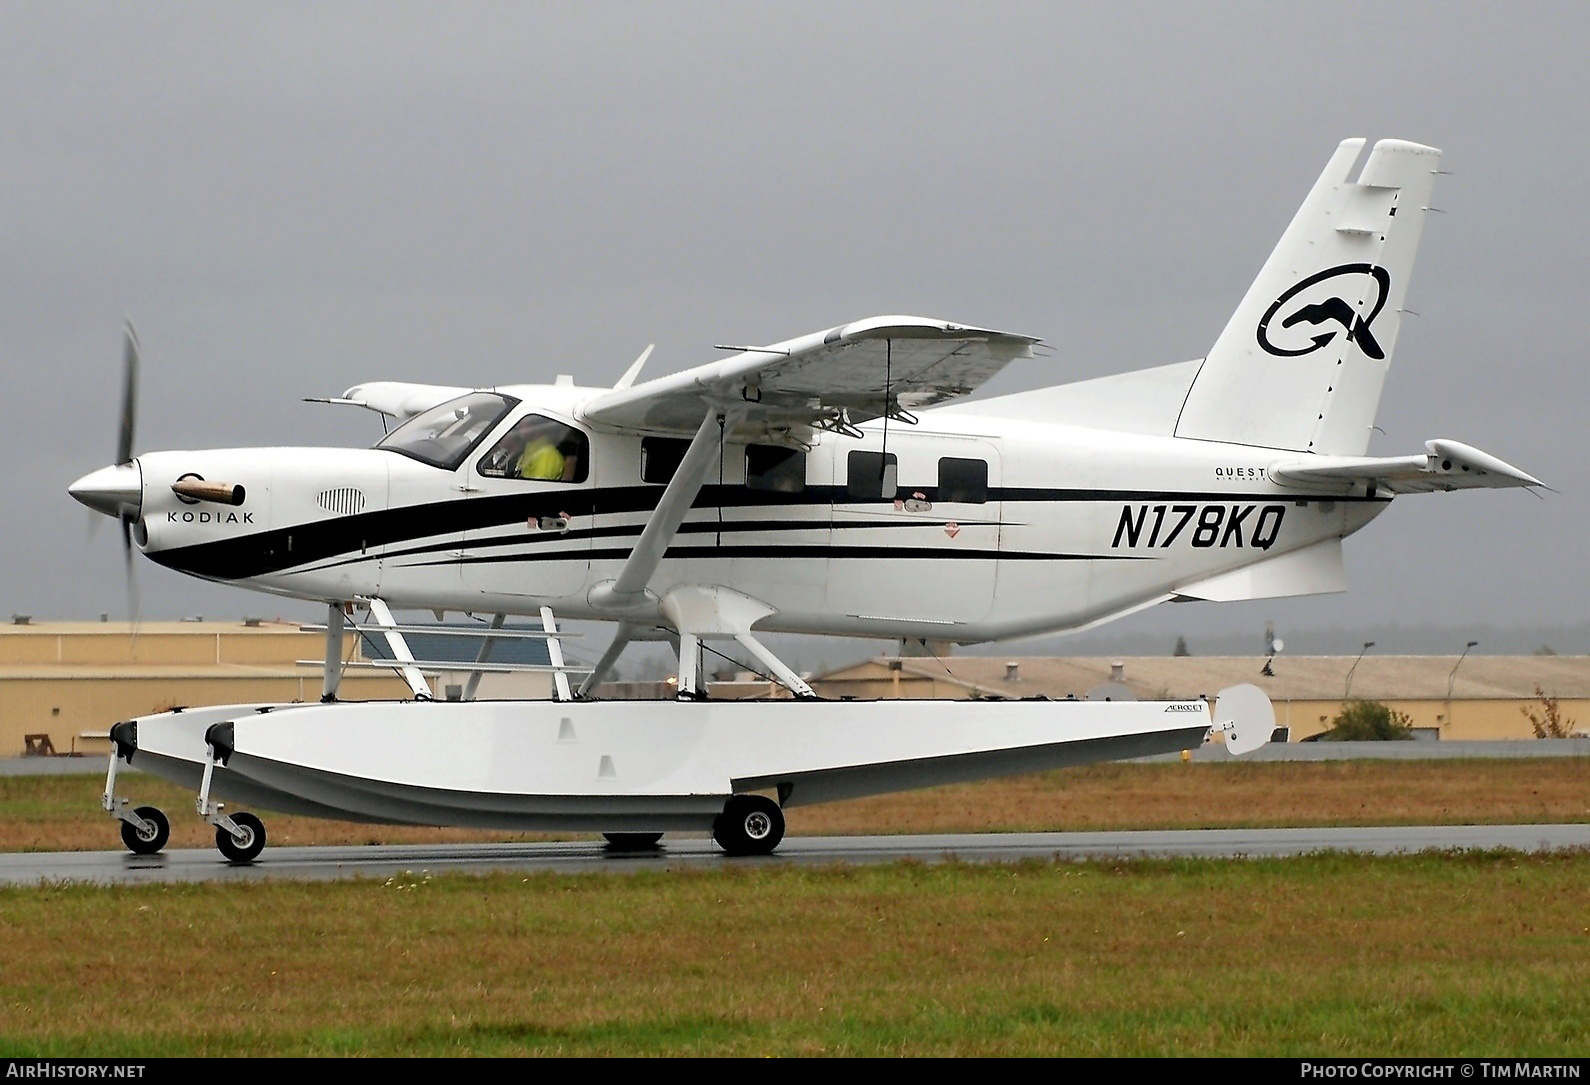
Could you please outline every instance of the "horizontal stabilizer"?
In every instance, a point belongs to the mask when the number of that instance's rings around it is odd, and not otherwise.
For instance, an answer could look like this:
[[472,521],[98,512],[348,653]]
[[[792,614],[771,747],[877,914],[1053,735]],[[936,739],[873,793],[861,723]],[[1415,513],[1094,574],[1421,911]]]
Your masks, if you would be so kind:
[[1426,441],[1426,454],[1397,457],[1362,457],[1310,456],[1276,462],[1267,469],[1271,479],[1284,484],[1313,486],[1340,491],[1361,484],[1396,493],[1449,491],[1459,489],[1525,487],[1543,485],[1538,479],[1489,454],[1462,443],[1445,439]]

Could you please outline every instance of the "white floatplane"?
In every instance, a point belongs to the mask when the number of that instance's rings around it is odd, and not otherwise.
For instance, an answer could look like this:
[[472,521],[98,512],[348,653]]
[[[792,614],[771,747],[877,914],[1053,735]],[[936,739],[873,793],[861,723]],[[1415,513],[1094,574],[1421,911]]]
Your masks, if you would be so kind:
[[[1252,686],[1204,702],[983,702],[978,705],[824,702],[758,638],[769,631],[969,644],[1087,627],[1169,600],[1238,600],[1345,590],[1341,543],[1405,493],[1539,485],[1532,476],[1461,442],[1437,438],[1408,456],[1366,455],[1440,152],[1396,139],[1377,142],[1354,177],[1366,141],[1343,141],[1205,359],[992,399],[954,403],[1014,361],[1034,357],[1037,337],[912,316],[877,316],[773,344],[729,348],[726,358],[639,383],[648,348],[610,389],[555,383],[477,389],[371,381],[326,401],[378,411],[393,428],[372,448],[219,449],[132,454],[138,343],[129,328],[118,462],[74,482],[73,497],[122,521],[125,542],[171,570],[327,605],[324,703],[198,709],[120,723],[104,802],[137,852],[164,846],[165,816],[116,797],[116,766],[130,761],[195,787],[223,853],[250,859],[265,842],[257,817],[225,813],[216,799],[296,812],[388,822],[602,830],[619,843],[653,842],[663,830],[708,828],[730,852],[770,851],[782,833],[782,806],[1074,763],[1186,749],[1220,726],[1234,749],[1267,740],[1273,716]],[[490,644],[509,636],[545,637],[559,690],[554,702],[435,702],[392,607],[494,615],[475,672],[491,671]],[[355,604],[389,643],[415,703],[338,703],[342,634]],[[670,637],[679,651],[678,703],[595,703],[586,698],[634,639]],[[702,640],[734,639],[797,698],[785,703],[708,703],[700,664]],[[617,634],[576,691],[567,681],[557,619],[610,620]],[[506,615],[539,615],[541,630],[504,630]]]

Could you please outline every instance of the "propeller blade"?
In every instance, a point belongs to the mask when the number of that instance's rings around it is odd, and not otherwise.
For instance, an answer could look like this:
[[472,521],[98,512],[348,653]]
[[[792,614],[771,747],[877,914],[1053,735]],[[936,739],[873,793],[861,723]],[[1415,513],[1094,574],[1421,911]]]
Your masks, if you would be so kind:
[[138,338],[130,321],[125,324],[123,382],[117,450],[115,463],[122,464],[132,461],[136,423],[137,397],[140,361]]
[[132,535],[133,519],[127,515],[118,516],[121,531],[124,554],[124,571],[132,645],[136,645],[139,617],[140,601],[134,564]]

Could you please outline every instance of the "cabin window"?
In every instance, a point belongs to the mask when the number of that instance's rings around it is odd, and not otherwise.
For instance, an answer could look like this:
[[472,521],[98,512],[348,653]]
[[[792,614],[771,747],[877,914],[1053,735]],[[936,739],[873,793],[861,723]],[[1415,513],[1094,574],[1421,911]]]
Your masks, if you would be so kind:
[[986,503],[988,494],[988,465],[984,460],[946,457],[939,460],[938,500],[942,502]]
[[798,493],[804,491],[806,480],[806,456],[803,451],[778,446],[750,445],[746,448],[746,485],[748,489],[788,493]]
[[495,393],[475,392],[446,402],[416,415],[392,431],[376,447],[397,452],[430,465],[448,470],[455,470],[518,401]]
[[582,482],[587,478],[589,463],[589,440],[583,432],[556,420],[535,414],[526,414],[520,418],[478,463],[477,470],[482,477],[572,483]]
[[858,451],[849,452],[847,465],[846,493],[849,498],[857,500],[881,499],[892,500],[896,493],[898,471],[896,455],[892,454]]
[[641,440],[641,477],[643,482],[665,484],[671,481],[678,469],[691,442],[683,439],[659,437],[646,437]]

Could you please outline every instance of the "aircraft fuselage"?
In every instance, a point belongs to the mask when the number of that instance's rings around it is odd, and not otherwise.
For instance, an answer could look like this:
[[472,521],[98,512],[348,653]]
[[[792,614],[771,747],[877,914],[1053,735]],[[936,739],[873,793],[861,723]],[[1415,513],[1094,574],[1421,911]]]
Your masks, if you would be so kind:
[[[1386,507],[1391,495],[1348,486],[1327,494],[1280,485],[1267,474],[1278,450],[929,410],[914,424],[869,422],[858,437],[817,431],[803,452],[788,440],[729,440],[648,588],[659,599],[676,585],[723,585],[762,601],[777,610],[758,629],[878,637],[918,637],[970,643],[1084,626],[1177,595],[1184,588],[1355,532]],[[531,614],[548,604],[563,618],[614,618],[590,601],[593,588],[617,576],[665,486],[669,439],[601,431],[580,423],[579,403],[596,390],[539,385],[499,390],[514,403],[452,469],[388,449],[289,448],[159,452],[141,455],[142,516],[133,535],[150,559],[189,575],[298,598],[331,601],[379,596],[395,607]],[[579,432],[587,463],[578,482],[497,476],[485,459],[527,413]],[[170,486],[184,476],[244,487],[244,500],[235,506],[177,496]]]

